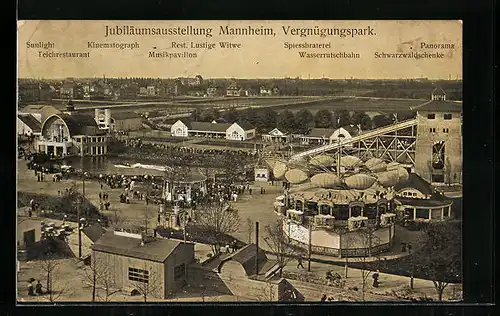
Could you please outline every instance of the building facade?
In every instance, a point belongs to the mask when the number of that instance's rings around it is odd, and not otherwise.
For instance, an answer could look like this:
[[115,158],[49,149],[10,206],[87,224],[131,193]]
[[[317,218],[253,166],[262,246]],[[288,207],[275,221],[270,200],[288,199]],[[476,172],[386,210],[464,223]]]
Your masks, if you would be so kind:
[[226,139],[231,140],[241,140],[241,141],[255,138],[256,134],[256,129],[252,125],[247,123],[242,122],[240,123],[234,123],[226,129]]
[[101,156],[107,154],[107,149],[108,138],[105,132],[99,129],[93,117],[84,115],[63,113],[59,114],[54,114],[50,116],[42,123],[41,134],[37,143],[38,150],[47,154],[53,157],[61,157],[78,155],[79,156]]
[[146,290],[149,297],[164,299],[169,297],[171,293],[178,291],[187,281],[187,266],[195,261],[194,250],[194,244],[170,239],[160,239],[122,232],[112,231],[105,234],[92,245],[92,254],[98,264],[103,264],[110,267],[110,272],[113,277],[115,287],[129,293],[136,291],[141,294]]
[[456,184],[462,184],[462,104],[458,102],[447,101],[445,92],[440,89],[436,89],[432,95],[431,101],[425,103],[411,109],[417,111],[418,128],[417,130],[415,160],[415,170],[421,177],[435,185]]
[[213,123],[205,122],[191,122],[180,120],[171,125],[171,135],[175,137],[189,137],[187,136],[203,137],[224,138],[230,140],[238,140],[242,141],[254,138],[256,135],[256,128],[244,122],[230,124],[211,122]]

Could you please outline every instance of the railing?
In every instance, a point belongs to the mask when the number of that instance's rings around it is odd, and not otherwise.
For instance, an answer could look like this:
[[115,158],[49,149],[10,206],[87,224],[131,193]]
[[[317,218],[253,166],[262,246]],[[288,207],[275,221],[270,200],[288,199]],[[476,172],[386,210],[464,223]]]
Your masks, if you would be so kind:
[[412,119],[387,126],[386,126],[370,131],[354,137],[343,142],[341,144],[337,142],[336,143],[323,146],[310,150],[296,154],[291,157],[291,160],[296,160],[306,156],[317,154],[330,150],[337,149],[341,146],[345,146],[354,143],[373,137],[396,131],[402,129],[407,128],[413,126],[417,124],[417,119]]

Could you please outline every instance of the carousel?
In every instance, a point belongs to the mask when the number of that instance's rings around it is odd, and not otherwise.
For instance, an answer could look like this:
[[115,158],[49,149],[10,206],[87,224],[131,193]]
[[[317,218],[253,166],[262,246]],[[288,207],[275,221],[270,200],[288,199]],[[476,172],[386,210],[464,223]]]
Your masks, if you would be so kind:
[[282,196],[277,197],[274,206],[275,213],[283,217],[284,230],[292,242],[307,249],[310,246],[313,253],[347,257],[373,255],[386,251],[391,247],[394,236],[395,204],[395,194],[394,186],[408,179],[409,175],[405,167],[397,163],[387,163],[376,157],[363,161],[354,156],[335,157],[323,154],[301,162],[275,162],[272,168],[273,174],[276,179],[285,181],[290,184]]

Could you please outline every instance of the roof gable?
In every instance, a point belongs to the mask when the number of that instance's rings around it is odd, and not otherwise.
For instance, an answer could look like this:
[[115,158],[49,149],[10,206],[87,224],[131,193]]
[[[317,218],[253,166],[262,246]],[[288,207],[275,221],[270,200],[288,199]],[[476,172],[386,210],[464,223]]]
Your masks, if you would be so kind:
[[82,232],[94,242],[98,240],[106,231],[102,226],[96,223],[90,226],[88,226],[82,229]]
[[256,128],[251,124],[247,122],[243,121],[239,122],[233,123],[236,124],[242,128],[242,129],[246,131],[247,130],[251,130]]
[[170,239],[155,239],[145,243],[142,247],[140,239],[117,235],[113,230],[103,235],[93,244],[92,249],[96,251],[100,251],[124,256],[160,262],[164,262],[168,257],[182,242]]
[[286,134],[282,132],[277,128],[275,128],[272,130],[267,134],[274,136],[282,136],[286,135]]
[[34,133],[41,132],[41,124],[33,115],[29,114],[18,114],[18,118],[34,132]]
[[410,109],[418,112],[419,111],[445,112],[462,112],[462,103],[460,102],[449,101],[443,100],[431,100],[427,102],[416,106],[410,107]]
[[201,122],[191,122],[191,125],[190,130],[197,131],[218,132],[224,132],[225,134],[226,130],[233,124],[220,123],[202,122]]
[[401,182],[395,185],[395,191],[399,191],[410,188],[415,189],[421,192],[422,194],[427,195],[431,195],[434,191],[434,190],[433,186],[418,175],[414,173],[409,173],[409,176],[407,181]]
[[257,255],[258,257],[259,266],[264,264],[268,261],[264,250],[259,247],[258,254],[256,254],[257,246],[254,244],[250,244],[243,247],[233,254],[224,260],[219,267],[221,267],[223,263],[229,260],[233,260],[236,261],[242,265],[245,271],[248,276],[255,274],[255,260]]

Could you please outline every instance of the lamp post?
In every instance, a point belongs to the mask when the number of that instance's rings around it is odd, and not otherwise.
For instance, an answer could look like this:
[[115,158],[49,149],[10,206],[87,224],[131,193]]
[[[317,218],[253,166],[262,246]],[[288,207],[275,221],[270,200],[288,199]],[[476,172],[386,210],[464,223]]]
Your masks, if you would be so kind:
[[309,240],[308,247],[308,272],[312,271],[311,270],[311,263],[312,245],[312,237],[313,223],[309,223],[309,237],[308,242]]
[[338,151],[337,168],[337,176],[340,177],[340,165],[342,146],[342,140],[344,137],[343,133],[338,135],[339,147]]

